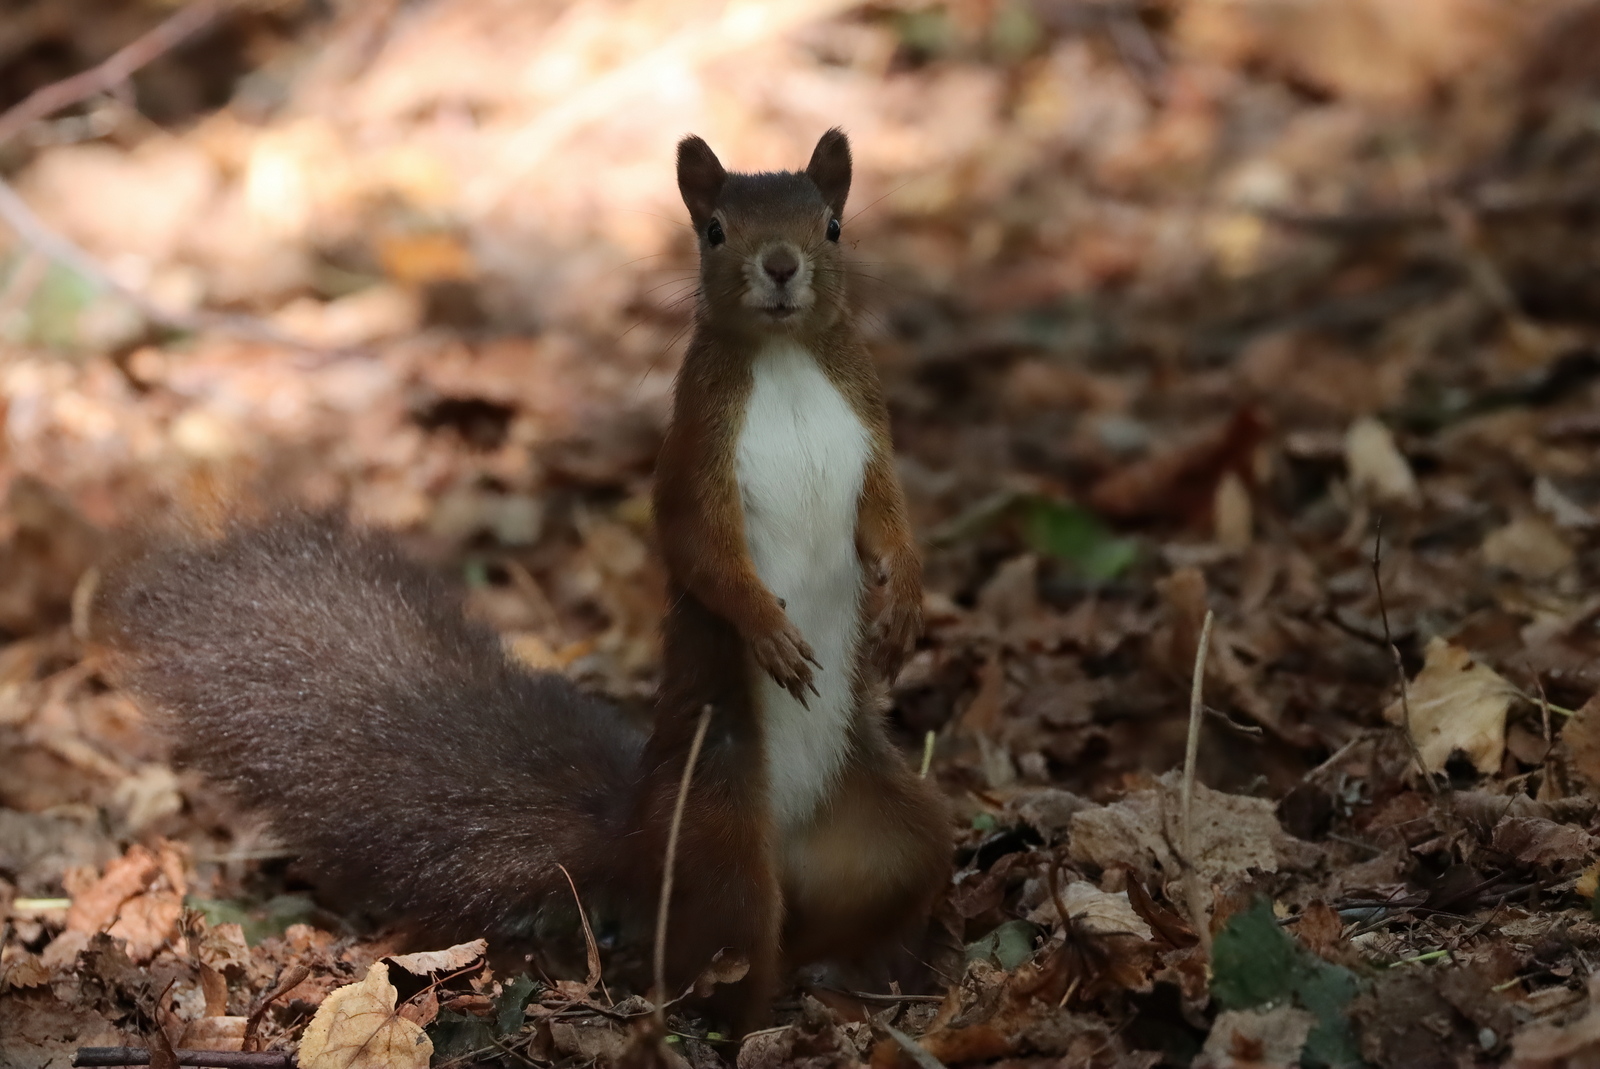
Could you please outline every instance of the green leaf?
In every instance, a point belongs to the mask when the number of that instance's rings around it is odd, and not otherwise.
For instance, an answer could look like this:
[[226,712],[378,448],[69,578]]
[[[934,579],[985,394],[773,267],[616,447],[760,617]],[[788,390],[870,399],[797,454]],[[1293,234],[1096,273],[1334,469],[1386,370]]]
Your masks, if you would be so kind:
[[437,1018],[425,1030],[434,1045],[434,1062],[439,1064],[496,1048],[496,1037],[494,1031],[485,1021],[474,1016],[441,1009]]
[[966,948],[966,961],[989,959],[1001,968],[1010,971],[1019,967],[1031,958],[1038,929],[1032,923],[1021,920],[1012,920],[1001,925]]
[[1261,897],[1249,910],[1234,915],[1216,938],[1213,949],[1212,997],[1225,1009],[1245,1009],[1289,1002],[1315,1014],[1317,1021],[1302,1052],[1301,1064],[1310,1067],[1361,1066],[1360,1048],[1346,1013],[1350,1001],[1366,984],[1350,970],[1324,961],[1280,929],[1269,901]]
[[522,975],[508,981],[502,987],[501,995],[495,1000],[497,1029],[503,1036],[519,1032],[525,1019],[525,1008],[538,988],[538,984],[528,976]]
[[228,923],[240,923],[247,945],[254,946],[269,937],[280,936],[293,924],[311,922],[316,911],[316,905],[309,896],[301,894],[283,894],[264,901],[199,899],[191,897],[185,899],[186,907],[201,913],[212,926]]
[[1138,557],[1138,545],[1132,539],[1117,538],[1097,515],[1083,507],[1036,496],[1025,504],[1024,528],[1027,541],[1034,550],[1063,562],[1082,578],[1096,582],[1108,581],[1121,575]]

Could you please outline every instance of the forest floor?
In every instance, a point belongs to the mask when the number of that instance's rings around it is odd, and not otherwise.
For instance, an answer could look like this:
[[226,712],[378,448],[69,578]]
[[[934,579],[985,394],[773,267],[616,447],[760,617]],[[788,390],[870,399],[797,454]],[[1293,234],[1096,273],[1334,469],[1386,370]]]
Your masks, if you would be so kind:
[[[32,0],[1,14],[0,108],[88,68],[150,31],[145,66],[60,110],[0,112],[0,903],[0,1065],[61,1066],[80,1045],[295,1050],[323,1000],[385,961],[402,1003],[377,1015],[424,1028],[436,1064],[854,1066],[1600,1066],[1600,123],[1600,4],[1555,0],[955,0],[945,3],[437,0],[226,5],[187,43],[161,37],[178,6],[155,0]],[[206,783],[179,769],[84,638],[98,563],[128,525],[272,498],[341,506],[452,572],[518,657],[640,706],[655,688],[664,576],[650,539],[648,484],[694,295],[693,246],[672,181],[674,140],[698,131],[735,170],[793,168],[831,124],[850,130],[858,168],[846,228],[926,567],[928,632],[893,688],[895,731],[954,800],[956,875],[934,921],[946,945],[930,995],[789,989],[774,1028],[733,1049],[685,1014],[660,1045],[627,1018],[645,1007],[575,978],[495,975],[469,946],[423,962],[319,906],[282,845]],[[1190,803],[1180,783],[1192,730],[1199,741]],[[1204,644],[1196,730],[1190,686]]]

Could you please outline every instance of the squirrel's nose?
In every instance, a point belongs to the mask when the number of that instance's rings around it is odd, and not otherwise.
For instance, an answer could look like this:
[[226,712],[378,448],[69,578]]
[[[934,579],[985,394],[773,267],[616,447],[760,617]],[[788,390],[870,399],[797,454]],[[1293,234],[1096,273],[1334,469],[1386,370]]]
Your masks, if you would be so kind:
[[799,265],[798,259],[793,251],[786,247],[779,247],[766,253],[763,258],[762,265],[765,272],[776,284],[781,286],[790,280],[797,272]]

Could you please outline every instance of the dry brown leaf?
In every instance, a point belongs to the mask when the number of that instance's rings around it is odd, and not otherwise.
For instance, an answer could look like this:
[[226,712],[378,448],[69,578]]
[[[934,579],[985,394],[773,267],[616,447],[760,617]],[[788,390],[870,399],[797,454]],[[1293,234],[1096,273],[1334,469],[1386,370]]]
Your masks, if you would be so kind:
[[420,1026],[396,1014],[397,992],[388,979],[388,966],[382,962],[373,963],[363,981],[341,987],[327,996],[303,1034],[298,1060],[302,1069],[426,1069],[433,1053],[432,1043]]
[[[1169,772],[1155,789],[1138,791],[1113,804],[1075,813],[1070,824],[1070,856],[1103,869],[1123,864],[1147,878],[1158,872],[1170,878],[1180,870],[1171,848],[1178,844],[1179,808],[1179,775]],[[1264,799],[1227,795],[1198,784],[1194,785],[1192,862],[1202,879],[1213,880],[1250,871],[1276,872],[1284,859],[1284,849],[1289,840],[1277,820],[1273,803]]]
[[[1408,686],[1412,733],[1429,772],[1441,772],[1455,751],[1464,752],[1478,771],[1487,774],[1499,770],[1504,750],[1506,715],[1515,689],[1492,669],[1474,660],[1470,653],[1436,636],[1427,647],[1425,665]],[[1398,698],[1384,712],[1389,723],[1401,724],[1404,713]]]
[[1491,532],[1483,540],[1482,551],[1485,562],[1493,567],[1505,569],[1526,580],[1537,581],[1551,578],[1570,567],[1576,559],[1575,553],[1554,525],[1541,516],[1530,514],[1519,517],[1503,527]]
[[1218,544],[1231,551],[1242,552],[1252,543],[1254,523],[1252,503],[1248,488],[1243,479],[1235,471],[1227,471],[1217,485],[1212,508],[1214,537]]
[[188,1022],[176,1046],[194,1050],[243,1051],[243,1042],[248,1018],[241,1016],[209,1016]]
[[103,875],[85,893],[75,896],[66,921],[67,930],[87,933],[98,932],[110,926],[125,902],[144,891],[161,871],[159,860],[153,853],[137,843],[124,855],[108,864]]
[[1089,503],[1102,514],[1121,519],[1172,517],[1188,519],[1205,514],[1211,508],[1217,483],[1229,470],[1247,478],[1256,448],[1268,431],[1263,413],[1247,406],[1238,410],[1230,420],[1198,438],[1118,470],[1099,481],[1091,490]]
[[1415,503],[1418,498],[1418,487],[1409,463],[1397,447],[1391,431],[1380,421],[1369,417],[1354,421],[1347,432],[1345,442],[1345,460],[1351,488],[1378,502]]
[[1272,1008],[1222,1012],[1215,1020],[1199,1059],[1194,1063],[1197,1069],[1290,1069],[1299,1065],[1301,1051],[1317,1019],[1311,1012],[1288,1005],[1278,1005]]
[[452,972],[464,969],[483,958],[487,950],[487,940],[479,939],[438,951],[391,956],[388,960],[415,975],[425,977],[433,973]]
[[1589,1069],[1600,1064],[1600,974],[1589,979],[1589,1004],[1584,1014],[1565,1024],[1536,1023],[1522,1030],[1513,1039],[1510,1069]]
[[[1080,880],[1068,884],[1061,889],[1062,904],[1076,929],[1081,932],[1096,935],[1131,934],[1145,940],[1153,939],[1153,931],[1133,907],[1126,892],[1110,893],[1101,890],[1089,882]],[[1037,924],[1052,924],[1059,920],[1054,900],[1047,900],[1030,913],[1028,919]]]
[[[399,1008],[398,1013],[403,1018],[425,1028],[435,1020],[440,1008],[437,987],[430,986]],[[490,1001],[482,996],[475,996],[486,1001]]]
[[1578,827],[1538,817],[1506,817],[1495,826],[1492,841],[1493,848],[1529,864],[1552,864],[1563,861],[1580,860],[1594,855],[1596,839]]
[[51,982],[51,973],[36,955],[24,953],[4,965],[0,970],[0,991],[45,986]]
[[1593,788],[1600,789],[1600,692],[1586,701],[1567,721],[1560,734],[1560,738],[1569,755],[1571,768]]

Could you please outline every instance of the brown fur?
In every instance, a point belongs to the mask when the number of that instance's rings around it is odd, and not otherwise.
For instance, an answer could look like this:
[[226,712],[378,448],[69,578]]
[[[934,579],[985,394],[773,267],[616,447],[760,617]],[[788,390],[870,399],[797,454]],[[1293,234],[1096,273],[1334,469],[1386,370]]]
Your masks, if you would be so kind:
[[623,866],[633,796],[644,738],[613,708],[554,674],[529,672],[507,658],[493,632],[464,620],[458,594],[402,554],[389,537],[356,531],[329,517],[286,515],[224,528],[221,538],[158,539],[109,570],[93,607],[97,637],[110,647],[118,676],[174,737],[179,762],[201,768],[244,803],[267,812],[325,889],[348,904],[407,918],[422,934],[445,938],[488,936],[498,950],[555,950],[562,961],[583,961],[573,894],[557,865],[568,868],[596,928],[648,943],[654,893]]
[[[762,725],[751,691],[751,672],[766,670],[802,699],[811,680],[810,649],[755,571],[745,540],[734,454],[752,384],[751,358],[766,338],[785,333],[811,352],[870,432],[872,445],[858,510],[856,543],[867,576],[878,580],[859,620],[839,622],[860,634],[847,767],[813,824],[780,843],[766,824],[706,809],[707,819],[741,838],[718,845],[752,857],[768,858],[784,901],[770,912],[785,915],[782,957],[792,964],[825,958],[857,958],[901,934],[926,909],[948,869],[949,830],[943,801],[889,742],[876,698],[882,677],[895,671],[921,627],[921,568],[893,460],[886,409],[877,375],[857,329],[838,245],[827,237],[828,222],[841,214],[850,182],[849,149],[842,133],[831,130],[820,142],[805,173],[727,174],[703,141],[690,137],[680,144],[679,185],[701,241],[701,291],[693,336],[676,387],[673,420],[656,471],[655,511],[658,534],[672,580],[673,606],[668,617],[662,723],[686,724],[708,703],[714,711],[721,772],[704,780],[709,793],[719,777],[739,779],[744,814],[765,808]],[[777,319],[748,303],[746,265],[765,263],[764,249],[792,247],[812,262],[814,301],[800,312]],[[713,220],[726,240],[712,244]]]

